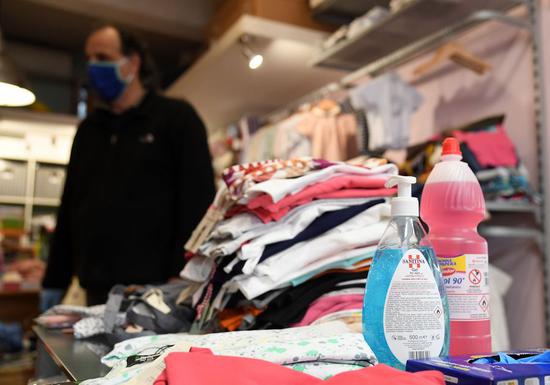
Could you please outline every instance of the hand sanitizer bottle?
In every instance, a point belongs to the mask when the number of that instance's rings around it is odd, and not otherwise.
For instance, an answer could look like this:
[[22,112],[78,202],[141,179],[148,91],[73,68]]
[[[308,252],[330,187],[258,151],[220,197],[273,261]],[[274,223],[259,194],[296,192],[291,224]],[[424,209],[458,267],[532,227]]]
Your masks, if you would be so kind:
[[404,370],[407,359],[419,359],[447,355],[449,347],[449,310],[443,282],[435,254],[419,218],[419,201],[411,196],[411,185],[417,181],[414,177],[394,176],[386,182],[386,187],[398,186],[398,197],[391,200],[391,212],[392,218],[379,243],[367,279],[363,310],[363,336],[380,362]]

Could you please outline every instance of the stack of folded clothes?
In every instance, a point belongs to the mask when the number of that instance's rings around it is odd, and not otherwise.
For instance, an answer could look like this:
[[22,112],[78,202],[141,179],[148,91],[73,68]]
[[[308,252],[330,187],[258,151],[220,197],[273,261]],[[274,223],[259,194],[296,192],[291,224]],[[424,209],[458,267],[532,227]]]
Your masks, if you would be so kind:
[[[329,320],[342,319],[358,324],[360,317],[366,276],[377,244],[388,222],[386,199],[396,192],[383,186],[390,176],[397,174],[397,167],[379,159],[370,159],[359,165],[305,158],[299,158],[284,161],[276,160],[235,166],[224,171],[225,187],[219,192],[211,210],[218,210],[218,215],[209,214],[210,218],[225,217],[214,225],[208,236],[198,242],[188,242],[187,247],[192,252],[180,276],[191,283],[194,289],[188,291],[197,314],[192,331],[280,328],[309,325]],[[199,227],[194,236],[204,231]]]

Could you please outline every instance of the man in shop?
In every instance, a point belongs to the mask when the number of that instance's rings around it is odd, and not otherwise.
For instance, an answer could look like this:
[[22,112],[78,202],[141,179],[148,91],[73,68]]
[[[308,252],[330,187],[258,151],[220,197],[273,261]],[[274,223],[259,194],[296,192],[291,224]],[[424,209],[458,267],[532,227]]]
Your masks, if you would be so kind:
[[185,102],[160,96],[154,89],[154,73],[151,60],[144,44],[127,32],[117,27],[106,25],[92,31],[85,44],[90,84],[102,103],[80,125],[74,139],[64,190],[44,281],[42,297],[45,307],[59,301],[74,275],[78,276],[81,286],[86,289],[88,305],[105,303],[110,289],[114,284],[163,284],[177,277],[184,264],[183,245],[202,217],[215,194],[214,179],[204,125],[192,106]]

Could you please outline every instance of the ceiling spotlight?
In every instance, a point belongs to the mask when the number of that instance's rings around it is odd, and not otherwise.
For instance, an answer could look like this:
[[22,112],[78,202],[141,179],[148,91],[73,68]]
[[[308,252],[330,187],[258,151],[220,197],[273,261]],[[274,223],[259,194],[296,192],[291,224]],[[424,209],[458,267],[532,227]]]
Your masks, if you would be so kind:
[[256,53],[254,53],[250,47],[250,44],[253,38],[249,35],[244,35],[240,38],[239,42],[241,46],[242,53],[248,60],[248,65],[250,69],[254,70],[260,67],[263,63],[263,55]]
[[263,61],[263,56],[259,54],[257,54],[251,57],[249,61],[249,68],[254,70],[255,69],[259,68],[262,65]]

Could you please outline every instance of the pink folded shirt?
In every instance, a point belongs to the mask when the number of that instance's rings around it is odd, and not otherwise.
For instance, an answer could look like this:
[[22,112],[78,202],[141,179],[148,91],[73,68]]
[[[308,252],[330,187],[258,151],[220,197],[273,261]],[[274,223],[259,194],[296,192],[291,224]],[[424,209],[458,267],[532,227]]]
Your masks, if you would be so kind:
[[334,313],[338,311],[354,309],[362,309],[364,296],[360,294],[349,294],[345,295],[337,295],[322,297],[312,303],[308,309],[304,317],[300,322],[293,325],[294,327],[311,325],[310,324],[324,316]]
[[466,143],[475,156],[480,165],[484,167],[517,167],[518,161],[513,141],[511,141],[502,125],[497,125],[496,130],[492,131],[482,131],[474,132],[454,131],[453,134],[458,141]]
[[349,175],[345,175],[332,178],[309,186],[300,191],[295,194],[288,195],[276,203],[273,203],[271,196],[267,194],[263,194],[250,200],[246,206],[249,210],[257,215],[262,221],[266,223],[273,220],[277,221],[283,217],[294,207],[305,204],[315,199],[367,198],[372,197],[385,197],[395,195],[396,189],[388,189],[384,187],[386,179],[369,176]]

